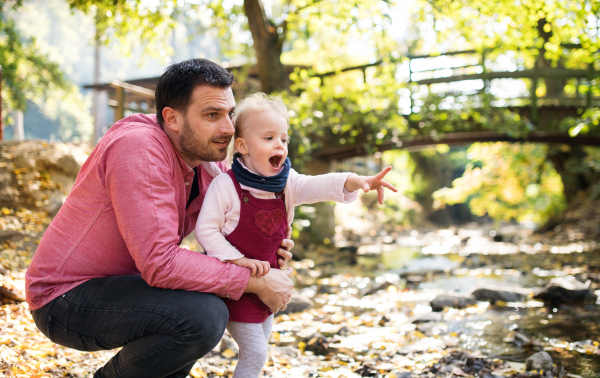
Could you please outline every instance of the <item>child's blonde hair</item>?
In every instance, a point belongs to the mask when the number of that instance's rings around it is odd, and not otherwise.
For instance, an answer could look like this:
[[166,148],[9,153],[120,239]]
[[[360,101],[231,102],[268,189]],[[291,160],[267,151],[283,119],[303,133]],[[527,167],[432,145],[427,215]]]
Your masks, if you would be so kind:
[[235,137],[236,139],[242,136],[243,121],[247,114],[254,112],[259,112],[267,110],[272,110],[284,117],[287,123],[289,124],[289,117],[286,105],[280,97],[274,96],[270,96],[262,92],[258,92],[247,96],[240,101],[235,110],[234,115]]

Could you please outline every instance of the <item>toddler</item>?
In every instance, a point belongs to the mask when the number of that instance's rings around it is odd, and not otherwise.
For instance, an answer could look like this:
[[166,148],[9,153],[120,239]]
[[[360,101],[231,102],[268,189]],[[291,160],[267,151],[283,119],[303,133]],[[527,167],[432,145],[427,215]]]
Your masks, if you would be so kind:
[[[286,107],[281,98],[269,97],[262,93],[256,93],[245,98],[239,103],[234,115],[235,133],[234,142],[237,152],[234,156],[231,170],[216,177],[209,186],[196,226],[195,233],[199,242],[208,255],[241,266],[250,268],[254,277],[264,276],[272,268],[279,269],[276,252],[286,235],[286,228],[292,223],[295,205],[324,201],[351,202],[357,197],[357,190],[377,190],[379,203],[383,203],[384,187],[394,191],[398,191],[382,178],[392,169],[387,168],[375,176],[366,177],[350,173],[333,173],[315,176],[301,175],[292,169],[288,154],[288,125],[289,119]],[[239,300],[224,299],[229,311],[227,329],[239,346],[239,357],[233,378],[253,378],[258,377],[267,359],[267,345],[271,332],[273,316],[268,307],[254,294],[243,294]]]

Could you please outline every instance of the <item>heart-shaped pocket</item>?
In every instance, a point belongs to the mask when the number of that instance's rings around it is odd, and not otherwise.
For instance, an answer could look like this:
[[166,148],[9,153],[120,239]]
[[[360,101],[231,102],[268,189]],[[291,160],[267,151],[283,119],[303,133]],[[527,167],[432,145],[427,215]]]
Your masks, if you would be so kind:
[[255,224],[259,230],[270,236],[272,236],[277,230],[285,218],[285,211],[280,209],[276,209],[271,211],[261,210],[256,213],[255,220]]

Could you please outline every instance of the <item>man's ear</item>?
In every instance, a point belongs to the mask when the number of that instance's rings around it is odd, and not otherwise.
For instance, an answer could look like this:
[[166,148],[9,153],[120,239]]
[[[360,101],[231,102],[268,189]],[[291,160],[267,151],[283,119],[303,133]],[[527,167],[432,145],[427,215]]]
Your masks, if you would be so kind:
[[248,154],[248,151],[247,146],[244,139],[240,137],[236,139],[234,144],[236,149],[240,154],[244,155]]
[[174,109],[169,107],[165,107],[162,111],[162,115],[164,120],[165,126],[172,131],[177,132],[181,131],[182,125],[182,120],[180,120],[180,116],[178,112]]

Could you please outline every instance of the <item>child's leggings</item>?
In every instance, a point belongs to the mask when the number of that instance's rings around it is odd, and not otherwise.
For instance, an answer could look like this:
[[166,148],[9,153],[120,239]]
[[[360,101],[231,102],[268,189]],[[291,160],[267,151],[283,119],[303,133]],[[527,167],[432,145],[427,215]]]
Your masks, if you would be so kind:
[[258,378],[267,359],[267,347],[271,332],[273,323],[273,315],[271,315],[262,323],[246,323],[229,321],[226,328],[237,343],[239,347],[238,363],[234,372],[233,378]]

